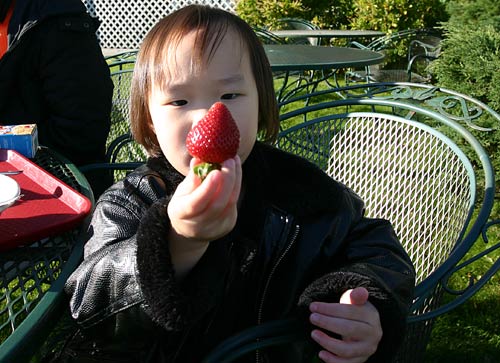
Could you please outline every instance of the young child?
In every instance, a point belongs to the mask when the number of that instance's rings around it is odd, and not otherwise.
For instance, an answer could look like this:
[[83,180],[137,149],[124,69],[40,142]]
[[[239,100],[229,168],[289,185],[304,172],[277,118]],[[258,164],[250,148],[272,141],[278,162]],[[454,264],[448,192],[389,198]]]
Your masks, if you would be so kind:
[[[363,203],[356,195],[305,160],[278,150],[270,145],[277,136],[279,124],[271,70],[263,48],[249,25],[233,14],[206,6],[190,5],[171,14],[159,22],[144,39],[135,66],[131,99],[132,130],[137,141],[151,154],[146,164],[106,191],[98,201],[88,232],[84,261],[69,279],[66,289],[71,296],[70,309],[80,328],[61,354],[60,360],[66,362],[198,362],[221,341],[245,328],[271,320],[302,315],[310,328],[311,344],[323,362],[387,362],[395,353],[403,337],[406,317],[414,286],[414,270],[388,221],[363,218]],[[216,101],[224,103],[230,111],[240,131],[240,144],[237,156],[223,162],[221,169],[212,171],[202,183],[191,168],[200,161],[190,157],[185,145],[187,133]],[[301,354],[294,352],[294,361],[301,362]],[[273,361],[280,362],[279,354]]]

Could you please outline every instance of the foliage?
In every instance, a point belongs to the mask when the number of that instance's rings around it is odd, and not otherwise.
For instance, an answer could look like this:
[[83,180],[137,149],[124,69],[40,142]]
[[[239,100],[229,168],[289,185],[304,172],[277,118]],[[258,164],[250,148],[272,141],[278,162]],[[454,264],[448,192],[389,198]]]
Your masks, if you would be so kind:
[[302,17],[302,5],[301,0],[286,0],[282,1],[262,0],[239,0],[236,5],[236,10],[239,16],[253,26],[266,26],[270,24],[272,20],[284,17]]
[[236,6],[236,10],[239,16],[252,25],[259,26],[272,26],[278,18],[292,17],[305,19],[311,21],[323,28],[341,28],[346,26],[349,22],[349,18],[352,16],[354,7],[351,1],[347,0],[283,0],[279,1],[267,0],[238,0]]
[[[498,328],[498,322],[500,318],[500,309],[496,308],[500,291],[500,276],[497,272],[480,291],[464,304],[442,316],[438,318],[432,331],[432,336],[425,355],[425,362],[430,363],[500,363],[500,332]],[[500,249],[479,260],[464,271],[460,271],[453,281],[452,286],[456,289],[462,288],[468,284],[469,276],[480,277],[493,262],[500,257]],[[489,246],[499,243],[500,224],[497,228],[493,228],[489,234],[490,241]],[[482,241],[477,241],[468,255],[468,258],[482,251],[485,247]]]
[[500,2],[497,0],[456,0],[448,3],[447,6],[447,11],[450,15],[449,21],[456,25],[461,25],[469,27],[473,27],[479,25],[483,26],[488,25],[492,25],[496,30],[500,30]]
[[426,351],[425,363],[500,363],[500,358],[498,354],[500,350],[500,336],[498,332],[498,321],[500,314],[493,307],[497,305],[499,290],[492,286],[489,294],[483,293],[476,296],[467,303],[452,311],[439,319],[433,329],[431,341]]
[[419,28],[427,28],[436,26],[438,23],[447,19],[444,2],[437,0],[422,0],[418,1],[408,0],[355,0],[354,2],[356,11],[355,12],[356,16],[351,21],[351,27],[357,29],[370,29],[379,30],[390,33],[400,30]]
[[442,43],[442,53],[439,59],[433,62],[432,70],[441,86],[452,89],[479,99],[494,109],[500,111],[500,66],[500,31],[496,30],[490,25],[475,27],[458,26],[451,22],[445,25],[445,38]]
[[355,16],[354,11],[354,2],[350,0],[303,0],[302,1],[307,10],[303,15],[306,19],[310,19],[322,28],[327,29],[345,29],[349,23],[349,19]]
[[[350,22],[350,27],[357,29],[372,29],[382,31],[390,35],[399,31],[410,29],[432,28],[437,26],[439,22],[447,19],[445,9],[445,5],[439,0],[423,0],[419,1],[407,0],[354,0],[356,17],[352,18]],[[407,49],[409,44],[407,39],[395,40],[385,52],[386,62],[398,68],[397,64],[400,63],[406,64]]]
[[[442,45],[442,53],[439,59],[432,63],[431,70],[437,80],[438,85],[444,88],[451,89],[478,99],[496,111],[500,113],[500,31],[494,29],[493,25],[476,26],[459,26],[452,20],[444,25],[445,35]],[[500,146],[500,125],[491,120],[480,126],[494,128],[496,132],[486,133],[481,132],[475,133],[479,140],[485,147],[492,160],[495,170],[500,170],[500,154],[498,150]],[[497,190],[500,183],[500,175],[496,174]],[[494,215],[499,215],[497,210]]]
[[308,20],[326,29],[347,29],[345,28],[379,30],[389,32],[404,29],[435,26],[441,21],[446,20],[445,6],[442,0],[421,0],[417,2],[410,0],[284,0],[277,1],[268,0],[238,0],[236,7],[238,15],[251,24],[259,26],[272,25],[276,19],[284,17],[296,17]]

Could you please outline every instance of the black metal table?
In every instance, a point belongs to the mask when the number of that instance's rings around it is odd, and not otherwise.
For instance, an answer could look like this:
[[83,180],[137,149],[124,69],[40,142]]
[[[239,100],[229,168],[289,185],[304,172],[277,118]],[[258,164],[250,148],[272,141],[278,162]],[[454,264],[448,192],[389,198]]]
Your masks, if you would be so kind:
[[[82,227],[78,227],[70,231],[1,253],[0,262],[0,362],[13,363],[27,362],[45,340],[47,332],[57,319],[60,313],[59,309],[63,300],[63,289],[65,281],[80,262],[83,251],[83,241],[78,240]],[[46,148],[40,148],[33,161],[38,165],[90,199],[93,205],[93,197],[91,189],[83,174],[70,162],[62,156]]]

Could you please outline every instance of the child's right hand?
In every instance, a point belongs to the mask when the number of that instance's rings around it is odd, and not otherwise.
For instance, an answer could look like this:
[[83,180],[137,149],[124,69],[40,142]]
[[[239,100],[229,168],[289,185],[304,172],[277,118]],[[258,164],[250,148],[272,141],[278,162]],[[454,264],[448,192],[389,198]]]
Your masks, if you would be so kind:
[[212,241],[225,235],[233,229],[237,218],[237,203],[240,192],[242,177],[242,172],[240,159],[237,155],[235,158],[226,160],[222,165],[221,170],[215,170],[209,173],[207,177],[202,183],[192,170],[199,160],[192,159],[189,172],[184,181],[180,183],[171,200],[168,207],[168,213],[172,227],[180,236],[197,241]]
[[240,157],[236,156],[235,158],[226,160],[222,165],[221,170],[211,171],[202,183],[192,170],[199,160],[192,158],[189,172],[185,179],[181,182],[172,197],[167,210],[171,225],[171,232],[168,237],[172,261],[177,271],[189,269],[197,262],[208,246],[208,242],[219,238],[227,234],[234,228],[237,218],[237,204],[241,189],[242,171]]

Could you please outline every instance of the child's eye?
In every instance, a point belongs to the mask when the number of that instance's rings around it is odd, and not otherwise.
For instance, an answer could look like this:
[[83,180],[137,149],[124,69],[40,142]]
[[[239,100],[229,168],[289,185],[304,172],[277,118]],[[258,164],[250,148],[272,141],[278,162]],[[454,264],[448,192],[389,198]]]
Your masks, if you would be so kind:
[[225,94],[221,96],[221,99],[228,100],[234,99],[240,95],[236,93],[227,93],[229,94]]
[[176,100],[169,103],[169,104],[173,106],[182,106],[187,104],[188,102],[185,100]]

